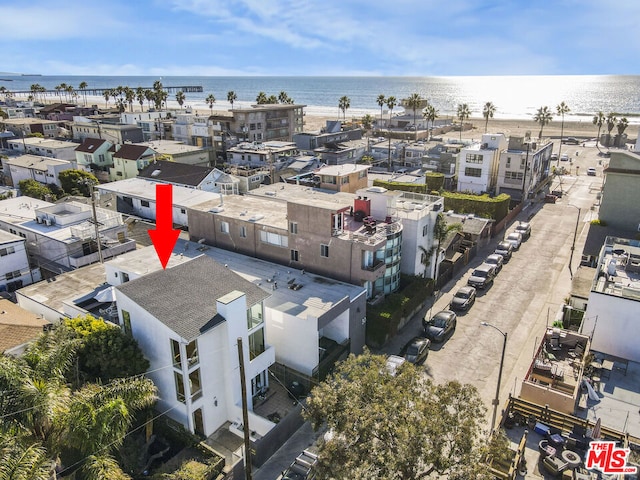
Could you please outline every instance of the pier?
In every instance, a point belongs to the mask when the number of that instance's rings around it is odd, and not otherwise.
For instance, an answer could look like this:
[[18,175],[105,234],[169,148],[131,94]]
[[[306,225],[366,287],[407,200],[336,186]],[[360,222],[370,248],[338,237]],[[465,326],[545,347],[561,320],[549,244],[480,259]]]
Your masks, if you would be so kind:
[[[169,93],[176,93],[180,91],[187,93],[203,93],[203,86],[163,86],[163,89]],[[95,96],[102,96],[105,91],[112,90],[117,87],[113,87],[109,88],[94,88],[78,89],[74,88],[74,92]],[[37,95],[44,94],[51,94],[56,95],[65,93],[65,91],[59,91],[54,89],[52,90],[47,90],[40,92],[36,92]],[[30,90],[23,90],[19,91],[11,91],[12,94],[33,94],[34,92]],[[153,87],[141,87],[145,90],[153,90]],[[134,91],[139,87],[130,87]]]

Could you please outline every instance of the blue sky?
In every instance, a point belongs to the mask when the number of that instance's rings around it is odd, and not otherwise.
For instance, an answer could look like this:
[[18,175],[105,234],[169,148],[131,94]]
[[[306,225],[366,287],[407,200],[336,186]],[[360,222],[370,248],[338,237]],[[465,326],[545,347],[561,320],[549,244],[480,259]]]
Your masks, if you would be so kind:
[[0,46],[0,71],[8,72],[71,75],[360,75],[415,76],[553,74],[640,74],[640,3],[636,0],[436,0],[55,0],[0,0]]

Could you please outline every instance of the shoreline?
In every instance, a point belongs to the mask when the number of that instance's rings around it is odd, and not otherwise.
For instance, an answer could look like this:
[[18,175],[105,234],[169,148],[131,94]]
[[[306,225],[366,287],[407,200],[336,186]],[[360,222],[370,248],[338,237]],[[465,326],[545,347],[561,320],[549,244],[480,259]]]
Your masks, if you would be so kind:
[[[543,128],[543,137],[551,137],[560,138],[562,132],[564,137],[575,137],[581,139],[595,138],[598,132],[598,127],[592,123],[591,117],[584,115],[584,120],[565,120],[563,129],[561,120],[554,120]],[[531,119],[523,118],[491,118],[488,123],[487,133],[502,133],[508,136],[512,134],[524,136],[529,130],[532,137],[536,139],[541,127]],[[167,110],[177,113],[184,112],[189,107],[195,115],[208,116],[212,113],[216,115],[228,115],[231,110],[231,104],[225,100],[215,103],[212,111],[206,104],[196,102],[190,103],[186,101],[182,108],[175,100],[167,99]],[[336,107],[336,113],[330,115],[317,110],[325,110],[327,107],[312,107],[305,107],[304,125],[304,132],[311,132],[318,131],[326,125],[326,121],[333,121],[341,119],[342,114]],[[472,129],[463,131],[461,136],[466,139],[481,137],[485,130],[485,119],[481,117],[471,117],[466,122],[472,124]],[[375,119],[380,118],[380,112],[374,113],[347,110],[347,122],[360,119],[364,114],[368,113]],[[87,105],[96,105],[100,108],[106,108],[104,97],[92,96],[86,96]],[[640,123],[630,123],[625,132],[629,139],[637,137],[639,133]],[[45,98],[42,103],[48,104],[59,103],[74,103],[55,98]],[[251,106],[255,102],[234,102],[234,108],[245,108]],[[146,101],[143,110],[138,102],[133,103],[133,113],[147,110]],[[84,98],[80,94],[76,102],[79,106],[84,104]],[[600,134],[607,133],[606,124],[601,129]],[[110,99],[108,108],[114,108],[114,102]],[[440,119],[452,117],[444,114],[437,117]],[[611,134],[617,134],[617,129],[613,128]],[[631,117],[630,122],[638,118]]]

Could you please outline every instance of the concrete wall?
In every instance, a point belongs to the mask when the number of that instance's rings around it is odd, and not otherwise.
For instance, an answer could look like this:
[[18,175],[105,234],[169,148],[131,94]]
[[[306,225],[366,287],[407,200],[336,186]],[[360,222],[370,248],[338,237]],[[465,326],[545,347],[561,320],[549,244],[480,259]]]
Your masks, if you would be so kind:
[[532,383],[528,381],[524,381],[521,386],[520,398],[541,405],[548,405],[550,409],[556,410],[568,414],[573,414],[575,407],[575,401],[573,397],[556,391],[553,391],[551,387]]
[[611,227],[627,230],[636,231],[640,229],[640,191],[637,186],[640,179],[640,156],[632,153],[622,152],[612,152],[609,165],[605,172],[605,180],[599,213],[600,220],[604,221]]

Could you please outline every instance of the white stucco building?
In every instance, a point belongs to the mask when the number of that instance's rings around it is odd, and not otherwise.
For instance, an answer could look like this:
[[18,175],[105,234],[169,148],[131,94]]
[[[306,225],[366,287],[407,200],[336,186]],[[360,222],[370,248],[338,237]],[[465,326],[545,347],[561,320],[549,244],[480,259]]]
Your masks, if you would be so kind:
[[59,173],[63,171],[73,169],[74,165],[69,161],[28,154],[16,157],[2,160],[5,173],[9,173],[13,184],[16,188],[22,180],[34,180],[43,185],[54,184],[61,188]]
[[30,268],[29,261],[26,249],[26,241],[24,237],[0,230],[0,291],[7,291],[12,292],[21,287],[41,280],[41,276],[39,268]]
[[507,141],[504,134],[483,134],[481,142],[470,145],[460,150],[457,172],[458,172],[458,180],[457,191],[462,192],[467,192],[480,193],[492,191],[497,185],[499,161],[500,161],[500,153],[507,148]]

